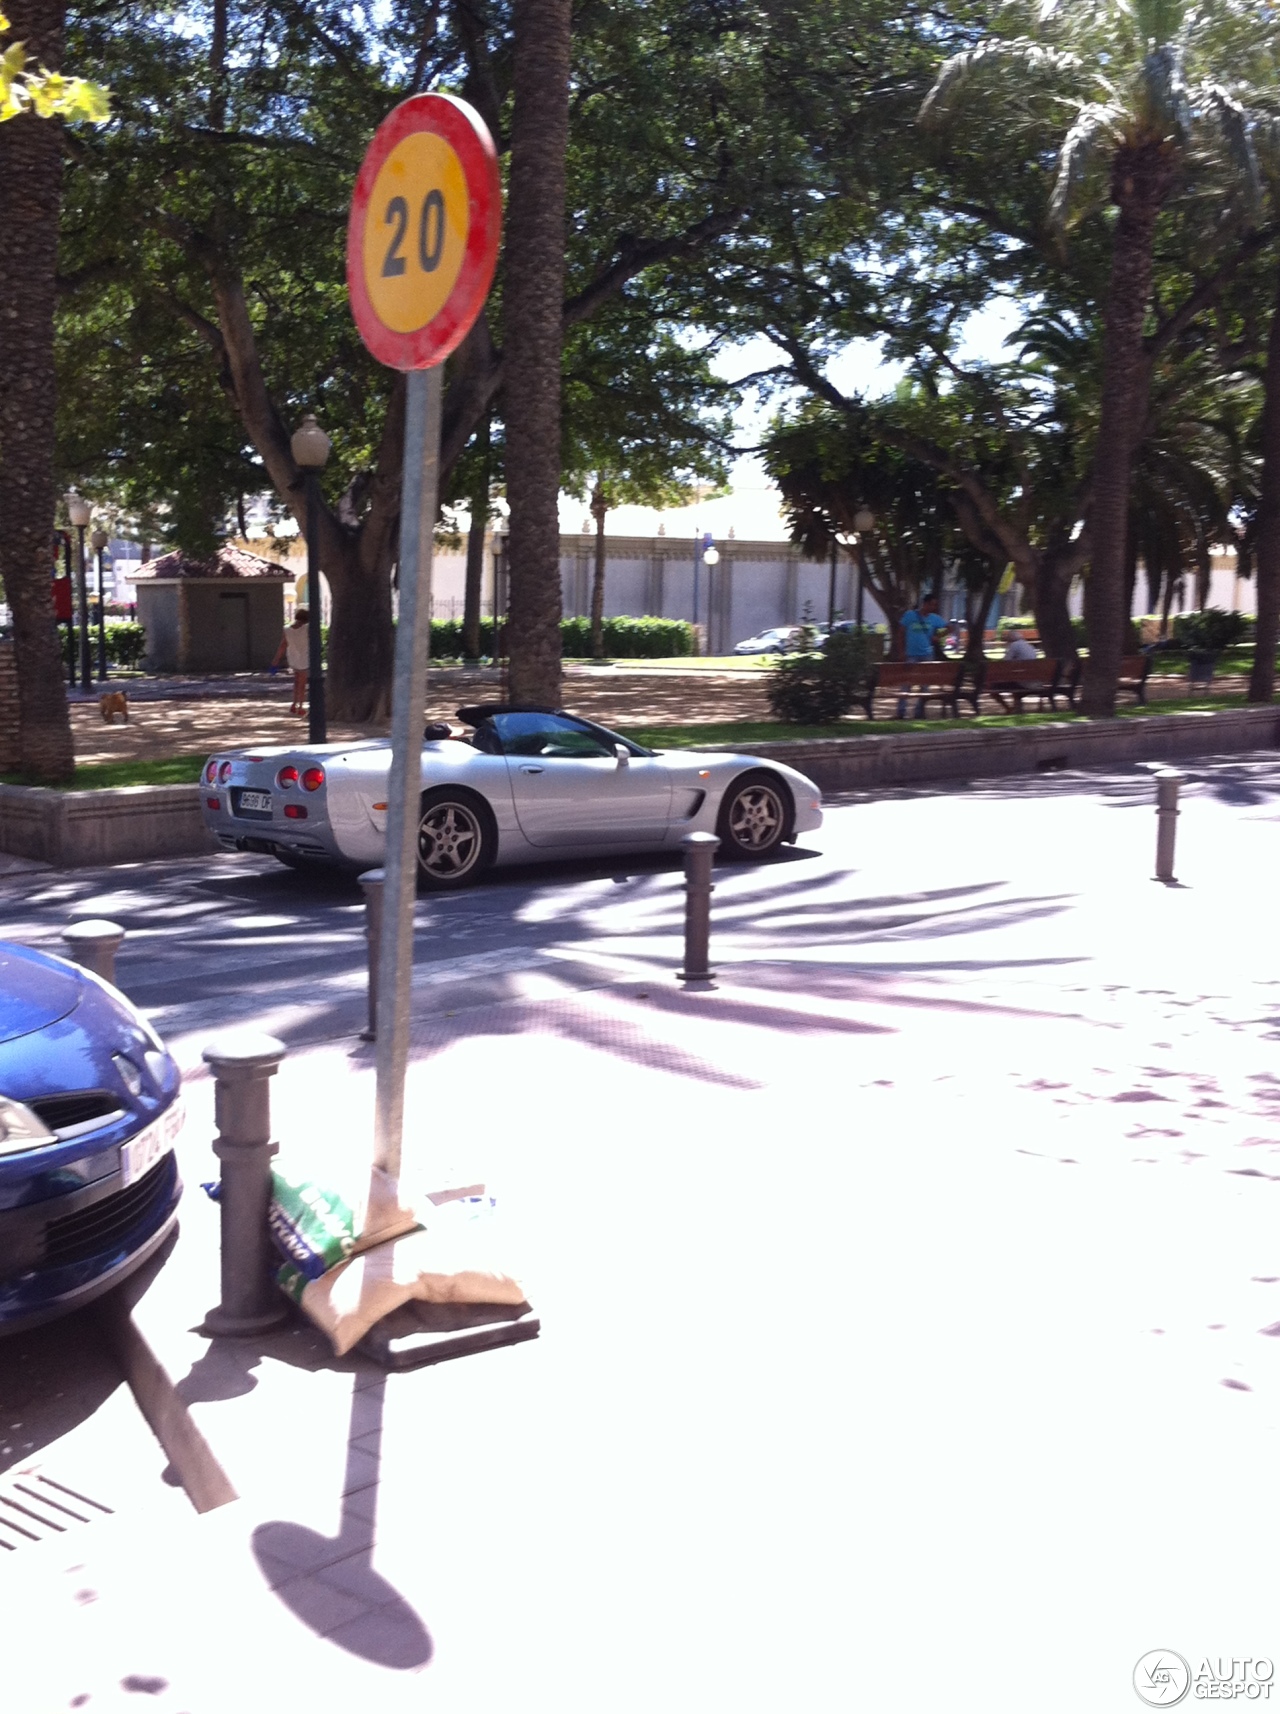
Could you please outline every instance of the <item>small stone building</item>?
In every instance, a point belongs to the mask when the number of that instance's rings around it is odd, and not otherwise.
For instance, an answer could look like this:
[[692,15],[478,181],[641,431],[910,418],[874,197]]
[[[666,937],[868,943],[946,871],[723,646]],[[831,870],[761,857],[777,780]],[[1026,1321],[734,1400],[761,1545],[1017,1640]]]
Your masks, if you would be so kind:
[[145,563],[128,577],[136,591],[138,619],[146,631],[147,650],[143,665],[149,672],[231,673],[263,670],[271,665],[284,627],[284,585],[292,576],[285,567],[246,551],[224,544],[210,558],[198,559],[177,550]]

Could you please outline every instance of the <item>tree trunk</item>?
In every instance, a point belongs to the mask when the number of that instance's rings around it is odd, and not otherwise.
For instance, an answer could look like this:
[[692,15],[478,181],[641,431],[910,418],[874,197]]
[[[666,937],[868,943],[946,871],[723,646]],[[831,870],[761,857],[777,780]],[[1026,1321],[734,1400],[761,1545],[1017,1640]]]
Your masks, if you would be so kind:
[[[61,122],[26,113],[0,125],[0,311],[5,317],[0,388],[0,576],[13,617],[18,694],[19,767],[26,777],[50,783],[70,779],[75,763],[52,591],[54,513],[55,385],[53,330],[63,142]],[[11,0],[12,41],[24,41],[28,54],[53,70],[62,60],[64,9],[59,0]]]
[[462,653],[468,662],[478,661],[481,653],[481,605],[486,531],[488,520],[490,475],[490,435],[489,420],[486,416],[480,431],[481,465],[471,499],[471,516],[466,556]]
[[1270,330],[1264,386],[1264,404],[1262,424],[1262,466],[1256,540],[1256,650],[1248,691],[1249,702],[1270,702],[1274,696],[1277,648],[1280,644],[1280,274]]
[[963,658],[968,665],[975,665],[985,659],[985,620],[997,595],[1004,570],[1003,563],[993,564],[991,572],[977,590],[967,589],[965,605],[966,615],[966,644]]
[[1137,409],[1145,393],[1144,322],[1150,295],[1155,224],[1170,180],[1170,164],[1161,145],[1120,150],[1113,169],[1112,199],[1119,207],[1104,320],[1104,368],[1100,417],[1095,448],[1090,519],[1093,555],[1085,592],[1085,618],[1089,653],[1082,680],[1081,707],[1085,715],[1112,716],[1125,638],[1124,584],[1131,464],[1137,430]]
[[[330,589],[331,611],[325,678],[326,704],[329,719],[346,723],[375,723],[388,717],[393,669],[394,635],[392,619],[390,564],[388,559],[369,574],[362,563],[362,544],[356,536],[321,529],[321,564]],[[314,622],[319,623],[319,581],[312,596]]]
[[504,368],[505,474],[510,513],[510,688],[512,701],[557,706],[561,695],[559,518],[562,321],[565,265],[565,181],[569,118],[571,0],[513,0],[513,96],[504,295]]
[[591,510],[596,523],[595,556],[590,619],[590,643],[592,659],[599,660],[604,658],[603,635],[603,615],[607,558],[606,551],[605,524],[608,506],[603,490],[598,482],[591,501]]
[[1042,554],[1037,570],[1032,605],[1042,649],[1049,659],[1074,659],[1077,653],[1075,636],[1069,610],[1069,592],[1076,568],[1074,543],[1066,556],[1047,550]]

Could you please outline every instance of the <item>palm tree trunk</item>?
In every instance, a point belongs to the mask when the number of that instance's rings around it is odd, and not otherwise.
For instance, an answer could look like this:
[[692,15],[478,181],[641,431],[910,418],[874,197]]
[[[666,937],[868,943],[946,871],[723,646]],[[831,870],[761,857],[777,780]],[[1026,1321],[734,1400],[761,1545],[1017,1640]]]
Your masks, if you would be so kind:
[[1119,208],[1104,321],[1104,368],[1100,417],[1094,456],[1090,529],[1094,552],[1085,590],[1085,618],[1089,652],[1082,680],[1081,708],[1089,716],[1113,715],[1127,620],[1124,602],[1131,463],[1137,434],[1137,412],[1145,387],[1143,333],[1152,280],[1154,231],[1169,179],[1169,166],[1160,145],[1120,151],[1114,166],[1112,195]]
[[565,254],[565,181],[569,118],[571,0],[514,0],[513,98],[504,296],[504,374],[505,470],[510,513],[510,689],[512,701],[557,706],[561,683],[559,528],[561,365]]
[[[0,125],[0,302],[5,317],[0,395],[0,575],[13,618],[19,706],[19,766],[33,781],[58,782],[72,776],[74,756],[52,592],[54,511],[55,389],[53,330],[63,142],[61,122],[27,113]],[[5,8],[13,24],[11,39],[25,42],[28,54],[53,70],[61,64],[64,21],[62,0],[14,0]]]
[[592,499],[591,508],[596,524],[595,554],[590,623],[590,644],[592,659],[599,660],[604,658],[603,635],[603,614],[607,558],[606,549],[605,526],[608,507],[603,488],[597,483]]
[[1264,404],[1262,424],[1262,468],[1257,527],[1256,564],[1256,650],[1248,691],[1249,702],[1270,702],[1274,696],[1277,648],[1280,644],[1280,275],[1271,325],[1264,385]]

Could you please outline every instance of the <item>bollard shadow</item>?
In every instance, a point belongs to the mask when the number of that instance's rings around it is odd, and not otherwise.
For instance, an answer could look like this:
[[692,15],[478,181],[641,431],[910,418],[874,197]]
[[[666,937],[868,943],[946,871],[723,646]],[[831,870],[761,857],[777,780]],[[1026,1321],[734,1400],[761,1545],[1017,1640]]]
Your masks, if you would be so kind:
[[412,1671],[429,1663],[434,1651],[431,1635],[415,1609],[372,1564],[377,1534],[378,1482],[386,1382],[384,1375],[365,1386],[358,1375],[354,1378],[339,1529],[332,1537],[298,1523],[282,1520],[265,1522],[255,1529],[250,1543],[260,1570],[279,1600],[309,1629],[356,1657],[392,1670]]

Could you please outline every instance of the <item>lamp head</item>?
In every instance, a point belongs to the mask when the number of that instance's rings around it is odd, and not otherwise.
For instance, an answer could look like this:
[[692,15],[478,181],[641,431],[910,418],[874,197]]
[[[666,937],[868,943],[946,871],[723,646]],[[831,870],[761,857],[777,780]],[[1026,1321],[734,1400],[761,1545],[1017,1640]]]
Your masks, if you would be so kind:
[[71,524],[77,528],[85,528],[92,518],[92,507],[89,501],[72,489],[64,496]]
[[319,470],[325,467],[331,448],[331,441],[320,427],[314,414],[308,412],[291,438],[291,450],[295,463],[304,470]]
[[95,551],[101,553],[108,545],[110,538],[108,533],[100,527],[93,531],[90,537],[91,544]]
[[713,545],[705,549],[703,555],[703,561],[707,566],[712,567],[718,563],[720,558],[719,552]]
[[875,520],[874,515],[865,505],[857,511],[853,521],[855,530],[860,533],[869,532],[874,526]]

